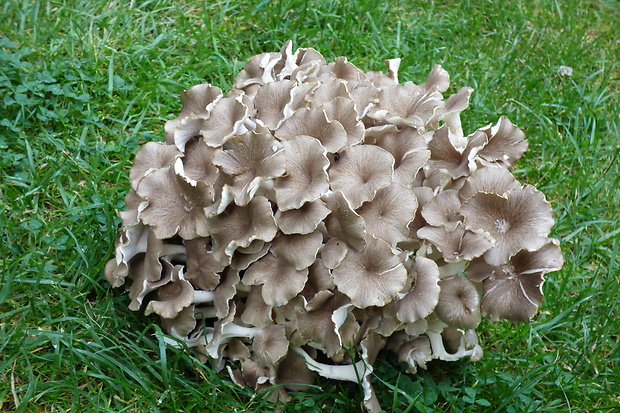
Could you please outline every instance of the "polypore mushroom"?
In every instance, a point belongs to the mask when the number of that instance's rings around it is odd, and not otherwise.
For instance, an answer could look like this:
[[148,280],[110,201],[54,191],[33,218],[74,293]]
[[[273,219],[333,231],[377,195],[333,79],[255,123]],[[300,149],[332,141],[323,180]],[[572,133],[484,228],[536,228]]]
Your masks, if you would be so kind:
[[528,143],[523,132],[516,126],[509,121],[506,117],[502,116],[494,127],[482,129],[488,137],[488,143],[479,151],[478,156],[483,164],[497,164],[508,168],[514,165],[521,157],[528,147]]
[[440,320],[452,327],[463,329],[473,329],[477,327],[481,320],[480,305],[480,296],[473,283],[464,277],[458,276],[453,276],[439,281],[440,290],[439,299],[435,311]]
[[283,234],[305,234],[313,232],[326,217],[331,211],[324,205],[326,204],[320,199],[308,202],[305,202],[301,207],[284,211],[278,209],[274,216],[279,229]]
[[372,200],[378,190],[390,184],[392,180],[394,167],[394,158],[390,153],[379,147],[370,145],[358,145],[347,149],[336,156],[329,170],[330,185],[332,190],[342,192],[353,207],[358,209],[364,202]]
[[484,293],[482,301],[482,313],[495,321],[502,319],[506,319],[516,322],[529,322],[537,310],[543,298],[542,287],[545,273],[558,270],[563,266],[563,259],[557,240],[552,239],[539,250],[531,252],[524,250],[511,257],[508,263],[498,266],[492,266],[480,259],[474,260],[466,271],[470,279],[477,281],[482,281]]
[[439,270],[435,262],[425,257],[416,257],[413,268],[411,270],[414,281],[411,290],[402,298],[398,301],[398,307],[397,318],[404,323],[413,323],[425,319],[435,308],[439,300],[440,288],[438,284],[439,280]]
[[423,167],[430,157],[430,152],[423,136],[419,131],[413,128],[405,128],[401,130],[394,126],[389,125],[377,128],[367,129],[365,136],[365,142],[369,144],[374,144],[390,152],[395,159],[393,181],[408,187],[412,184],[419,170]]
[[335,284],[339,290],[350,298],[353,305],[359,308],[364,308],[370,306],[383,306],[393,299],[403,288],[407,280],[407,272],[398,256],[393,254],[390,246],[387,242],[368,236],[366,240],[366,245],[362,251],[349,251],[339,266],[334,269],[332,273]]
[[247,247],[255,240],[271,241],[277,233],[277,227],[274,220],[270,202],[262,196],[256,196],[245,206],[230,205],[221,213],[212,217],[208,221],[213,247],[214,258],[225,265],[229,264],[235,250],[240,247]]
[[307,136],[312,137],[318,140],[328,152],[337,152],[347,141],[347,133],[343,125],[336,120],[330,121],[324,109],[320,107],[311,109],[303,108],[296,110],[290,117],[289,116],[275,132],[276,137],[285,140],[289,140],[299,136]]
[[441,95],[436,88],[431,88],[427,89],[419,86],[411,82],[407,82],[403,85],[396,85],[383,87],[378,97],[379,103],[369,111],[368,116],[378,122],[386,122],[398,126],[408,126],[420,129],[424,129],[427,124],[431,119],[435,110],[443,104]]
[[510,190],[519,188],[521,186],[514,176],[506,168],[498,167],[482,167],[473,172],[464,183],[462,187],[457,191],[462,201],[466,201],[474,195],[479,192],[493,193],[501,196]]
[[242,281],[246,285],[263,285],[262,296],[266,304],[272,306],[281,306],[285,304],[303,290],[306,281],[308,276],[308,268],[298,270],[285,259],[270,253],[250,266],[246,271]]
[[[207,84],[201,84],[190,87],[181,94],[182,106],[182,110],[178,117],[165,123],[165,139],[168,144],[172,144],[177,143],[179,150],[183,151],[185,143],[189,138],[198,134],[200,129],[198,128],[192,131],[188,131],[182,136],[177,136],[176,130],[184,121],[200,125],[202,119],[208,118],[213,105],[223,96],[220,88]],[[195,118],[198,122],[192,122]]]
[[464,88],[444,100],[450,81],[447,71],[435,65],[424,84],[398,83],[399,59],[387,60],[387,72],[364,72],[342,57],[330,64],[314,49],[296,49],[288,41],[279,52],[258,54],[247,63],[227,95],[212,85],[197,85],[182,93],[182,114],[165,124],[166,145],[149,141],[138,152],[131,170],[125,211],[120,214],[123,227],[115,245],[115,255],[105,266],[105,278],[115,287],[125,286],[131,301],[128,308],[158,314],[165,331],[164,343],[195,349],[201,361],[213,360],[218,371],[226,367],[234,381],[270,395],[270,400],[290,400],[287,390],[304,390],[316,374],[361,384],[364,407],[373,413],[381,409],[370,382],[377,353],[387,345],[413,373],[433,359],[452,361],[468,356],[473,362],[483,356],[475,330],[483,314],[494,320],[529,321],[541,304],[544,275],[561,267],[562,258],[557,241],[548,238],[553,222],[550,205],[536,188],[521,185],[509,170],[528,147],[522,131],[505,118],[464,136],[460,113],[467,107],[472,89]]
[[195,187],[177,175],[172,167],[168,166],[151,173],[144,177],[140,182],[136,191],[138,195],[147,200],[148,204],[138,215],[142,222],[152,226],[154,232],[158,238],[163,239],[170,238],[178,234],[184,239],[209,236],[209,227],[204,209],[213,204],[213,195],[208,185],[203,181],[198,181]]
[[378,190],[373,200],[366,202],[356,211],[365,220],[367,233],[377,238],[387,241],[390,245],[394,246],[398,243],[407,239],[409,234],[408,224],[414,219],[417,208],[417,200],[413,192],[409,189],[397,183],[394,183]]
[[302,207],[307,202],[314,201],[329,191],[329,184],[327,172],[329,161],[326,155],[326,150],[317,139],[307,136],[298,136],[293,139],[282,142],[286,167],[286,173],[275,180],[274,187],[277,205],[280,211],[285,211]]
[[487,251],[484,255],[485,260],[492,265],[501,265],[507,262],[510,257],[522,249],[529,251],[535,251],[542,247],[547,241],[547,237],[554,223],[551,207],[545,198],[543,194],[530,185],[526,185],[522,187],[509,190],[502,196],[492,193],[478,192],[466,201],[461,208],[461,213],[464,217],[465,228],[475,231],[483,231],[489,234],[496,242],[494,247]]
[[244,134],[233,137],[221,148],[217,149],[213,157],[213,164],[230,177],[232,182],[228,185],[233,195],[236,205],[245,206],[254,196],[263,182],[285,174],[284,155],[280,145],[268,131],[249,131]]

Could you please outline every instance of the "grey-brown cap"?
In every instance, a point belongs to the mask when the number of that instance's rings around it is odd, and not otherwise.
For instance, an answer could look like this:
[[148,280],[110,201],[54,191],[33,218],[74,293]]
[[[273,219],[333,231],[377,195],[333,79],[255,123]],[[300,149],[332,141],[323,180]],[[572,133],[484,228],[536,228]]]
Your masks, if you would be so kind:
[[449,326],[461,329],[472,329],[477,327],[481,320],[480,304],[480,296],[476,288],[471,281],[464,277],[456,275],[439,281],[440,290],[439,299],[435,311],[438,317]]

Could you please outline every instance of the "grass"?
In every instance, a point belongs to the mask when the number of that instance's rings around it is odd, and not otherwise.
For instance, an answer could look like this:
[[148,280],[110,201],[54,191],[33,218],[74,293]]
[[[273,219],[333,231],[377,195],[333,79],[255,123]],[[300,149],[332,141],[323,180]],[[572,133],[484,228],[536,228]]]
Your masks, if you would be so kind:
[[[0,411],[239,411],[264,412],[276,409],[198,361],[187,351],[165,348],[162,333],[154,319],[127,311],[127,297],[110,289],[102,276],[102,267],[111,256],[119,222],[115,210],[122,209],[131,161],[141,143],[163,139],[163,123],[180,111],[180,90],[203,81],[228,89],[250,55],[279,49],[288,38],[298,47],[316,47],[329,61],[342,54],[364,70],[382,70],[386,58],[403,57],[400,79],[422,82],[432,65],[440,62],[452,76],[453,89],[469,85],[476,89],[469,109],[463,113],[465,130],[471,131],[506,115],[526,131],[531,147],[514,172],[520,180],[537,186],[552,203],[557,221],[553,235],[561,240],[566,262],[563,270],[548,275],[542,309],[530,325],[484,322],[480,329],[486,357],[476,363],[431,363],[428,371],[411,376],[388,353],[380,356],[374,381],[382,406],[389,411],[512,412],[543,411],[606,412],[620,405],[620,298],[618,254],[620,241],[620,172],[618,156],[620,149],[620,44],[615,30],[620,24],[620,5],[612,0],[456,1],[362,1],[314,0],[265,1],[234,0],[173,2],[168,0],[140,1],[66,0],[0,0],[0,237]],[[296,394],[284,412],[359,412],[359,387],[323,380],[319,390]],[[562,65],[574,68],[572,76],[560,75],[557,69]]]

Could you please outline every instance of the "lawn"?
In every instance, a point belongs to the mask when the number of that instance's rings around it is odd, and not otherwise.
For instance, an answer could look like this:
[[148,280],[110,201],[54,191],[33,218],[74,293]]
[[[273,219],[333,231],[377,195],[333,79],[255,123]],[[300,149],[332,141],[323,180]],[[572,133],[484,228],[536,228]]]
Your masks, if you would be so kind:
[[[143,143],[163,139],[163,124],[180,112],[180,92],[193,84],[210,83],[228,91],[245,61],[255,54],[279,50],[287,39],[297,47],[314,47],[330,61],[342,55],[365,71],[384,70],[384,59],[402,57],[400,80],[421,83],[434,64],[439,63],[451,74],[451,93],[466,85],[475,88],[469,108],[461,114],[466,134],[505,115],[526,132],[530,149],[511,172],[522,182],[537,186],[552,204],[556,223],[551,235],[560,240],[566,263],[561,271],[548,274],[543,305],[530,324],[484,321],[478,329],[485,354],[480,362],[431,362],[427,370],[410,376],[391,353],[380,354],[372,383],[386,411],[606,412],[620,406],[620,190],[620,39],[620,3],[612,0],[429,1],[251,0],[202,1],[0,0],[0,376],[0,411],[103,411],[268,412],[278,408],[200,362],[191,351],[167,347],[157,319],[127,310],[128,296],[110,287],[103,277],[103,266],[112,256],[133,157]],[[360,387],[322,379],[313,390],[294,394],[292,402],[280,408],[287,412],[360,412]]]

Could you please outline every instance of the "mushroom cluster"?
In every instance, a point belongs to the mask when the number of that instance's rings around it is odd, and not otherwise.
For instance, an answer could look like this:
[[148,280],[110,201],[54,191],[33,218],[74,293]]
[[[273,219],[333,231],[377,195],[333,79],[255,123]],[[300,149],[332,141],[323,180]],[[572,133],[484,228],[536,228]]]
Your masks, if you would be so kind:
[[551,206],[535,187],[519,183],[509,170],[528,148],[523,132],[506,118],[464,136],[459,115],[467,107],[472,88],[465,87],[444,99],[450,79],[445,69],[435,65],[424,84],[398,83],[399,59],[387,60],[387,72],[364,72],[342,57],[329,64],[315,49],[293,49],[289,41],[280,52],[251,57],[227,94],[209,84],[196,85],[183,92],[181,115],[165,124],[165,143],[149,142],[137,152],[130,174],[130,185],[114,258],[107,263],[104,274],[113,287],[125,286],[131,301],[128,308],[158,314],[173,346],[186,345],[214,362],[218,369],[226,369],[236,383],[253,387],[257,392],[277,383],[272,397],[283,399],[314,381],[315,375],[362,383],[367,410],[380,411],[370,380],[376,355],[383,347],[394,351],[412,374],[434,359],[453,361],[467,356],[474,362],[483,356],[476,332],[482,316],[527,323],[541,305],[544,274],[561,268],[563,261],[558,241],[548,237],[554,223]]

